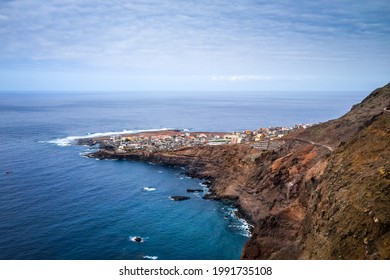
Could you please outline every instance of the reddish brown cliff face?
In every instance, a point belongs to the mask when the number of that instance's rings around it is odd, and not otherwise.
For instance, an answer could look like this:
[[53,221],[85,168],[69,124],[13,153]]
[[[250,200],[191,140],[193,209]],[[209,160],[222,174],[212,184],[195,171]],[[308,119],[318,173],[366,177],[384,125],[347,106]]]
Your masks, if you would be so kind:
[[[293,179],[291,170],[298,169],[297,175],[299,179],[294,190],[297,197],[296,201],[285,200],[286,208],[276,212],[270,211],[269,216],[257,223],[253,235],[244,248],[242,257],[246,259],[256,258],[297,259],[390,259],[390,113],[385,111],[385,107],[390,105],[390,84],[382,88],[376,90],[361,103],[353,107],[351,111],[339,119],[318,125],[293,135],[288,135],[290,139],[298,138],[332,146],[333,152],[324,153],[324,149],[317,145],[316,150],[307,147],[289,148],[292,154],[288,156],[298,159],[292,164],[280,157],[270,165],[278,170],[289,169],[288,176],[284,177],[283,182]],[[273,186],[265,183],[268,188]]]
[[[212,179],[212,198],[235,201],[241,212],[254,226],[253,234],[243,249],[242,259],[390,259],[390,113],[383,109],[390,104],[390,84],[375,91],[343,117],[307,129],[290,135],[285,138],[286,144],[276,151],[262,152],[245,145],[203,146],[179,149],[175,151],[154,153],[140,152],[124,155],[125,158],[150,161],[162,164],[185,166],[189,168],[188,172],[193,176]],[[119,157],[102,151],[92,155],[98,157]]]
[[312,194],[308,202],[308,209],[299,234],[302,239],[302,250],[299,257],[313,259],[390,259],[390,112],[376,117],[370,125],[359,132],[348,142],[339,147],[329,159],[325,172],[318,184],[314,186]]

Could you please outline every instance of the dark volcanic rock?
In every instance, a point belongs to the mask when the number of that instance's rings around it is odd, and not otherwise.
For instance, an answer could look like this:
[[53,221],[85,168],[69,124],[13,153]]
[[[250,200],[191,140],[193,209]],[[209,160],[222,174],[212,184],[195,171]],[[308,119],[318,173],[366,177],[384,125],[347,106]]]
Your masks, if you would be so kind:
[[179,201],[188,200],[191,198],[187,196],[170,196],[170,199],[175,201]]
[[217,198],[216,195],[211,193],[206,193],[208,194],[205,194],[202,198],[206,200],[218,200],[218,196]]
[[203,192],[203,189],[187,189],[187,192],[190,193]]
[[135,236],[137,237],[133,237],[131,240],[134,242],[139,243],[143,242],[143,239],[141,237]]
[[207,180],[202,183],[203,184],[208,187],[210,187],[212,184],[213,183],[209,180]]

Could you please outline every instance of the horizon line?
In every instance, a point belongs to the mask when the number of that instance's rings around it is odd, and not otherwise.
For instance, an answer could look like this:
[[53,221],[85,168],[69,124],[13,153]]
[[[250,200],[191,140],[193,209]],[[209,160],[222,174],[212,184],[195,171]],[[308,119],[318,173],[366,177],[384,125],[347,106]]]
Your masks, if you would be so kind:
[[[166,93],[173,92],[193,93],[198,92],[346,92],[359,91],[364,92],[368,90],[366,89],[311,89],[294,89],[290,90],[286,89],[250,89],[224,89],[218,90],[212,89],[194,90],[182,89],[184,90],[176,89],[171,89],[173,90],[165,89],[158,90],[138,89],[121,90],[111,89],[98,90],[90,89],[67,89],[63,90],[59,89],[0,89],[0,93],[13,92],[51,92],[72,93],[76,92],[83,93],[105,93],[109,92],[124,93],[132,93],[136,92],[153,93],[162,92]],[[375,90],[376,89],[371,89],[371,91]]]

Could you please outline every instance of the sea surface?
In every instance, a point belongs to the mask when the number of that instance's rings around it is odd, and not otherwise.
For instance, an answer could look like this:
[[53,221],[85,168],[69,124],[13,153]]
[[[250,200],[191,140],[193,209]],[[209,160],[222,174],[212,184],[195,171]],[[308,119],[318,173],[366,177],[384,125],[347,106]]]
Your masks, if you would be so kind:
[[[142,162],[87,159],[83,155],[90,147],[71,145],[75,137],[104,133],[173,128],[195,131],[237,131],[273,126],[290,126],[301,123],[316,123],[339,117],[369,94],[365,92],[127,92],[0,92],[0,259],[168,259],[238,259],[249,235],[246,222],[237,218],[232,207],[213,201],[203,200],[199,194],[190,194],[191,200],[178,202],[168,199],[173,195],[187,195],[186,188],[202,188],[202,181],[185,177],[182,169],[165,167]],[[139,243],[132,241],[137,235],[143,242]]]

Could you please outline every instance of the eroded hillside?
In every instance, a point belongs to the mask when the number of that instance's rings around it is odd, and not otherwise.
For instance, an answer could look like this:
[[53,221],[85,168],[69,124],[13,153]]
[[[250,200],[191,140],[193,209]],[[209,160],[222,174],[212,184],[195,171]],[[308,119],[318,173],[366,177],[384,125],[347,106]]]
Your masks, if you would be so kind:
[[390,259],[390,112],[384,110],[390,103],[390,84],[384,87],[376,90],[341,118],[323,123],[289,135],[285,139],[285,145],[274,151],[261,151],[246,145],[200,146],[164,152],[135,151],[127,154],[116,155],[102,150],[90,156],[104,158],[117,157],[187,167],[190,175],[211,180],[212,193],[208,198],[223,199],[235,202],[241,212],[254,226],[252,237],[248,241],[242,252],[242,259]]

